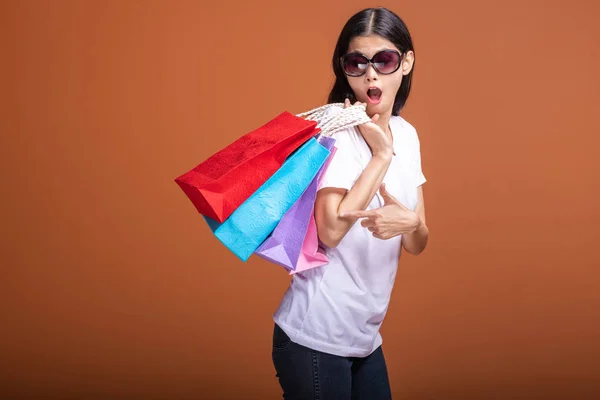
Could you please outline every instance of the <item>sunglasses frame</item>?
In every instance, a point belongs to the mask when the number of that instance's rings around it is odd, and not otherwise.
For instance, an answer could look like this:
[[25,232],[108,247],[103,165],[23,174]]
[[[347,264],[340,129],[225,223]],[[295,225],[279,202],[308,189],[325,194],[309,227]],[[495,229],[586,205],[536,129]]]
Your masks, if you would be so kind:
[[[345,75],[353,77],[359,77],[364,75],[368,70],[368,65],[372,65],[374,69],[378,74],[387,75],[395,73],[399,69],[405,54],[393,49],[385,49],[387,50],[382,50],[374,54],[374,56],[370,59],[362,53],[357,51],[345,54],[340,59],[342,70]],[[390,52],[398,54],[398,65],[393,71],[385,73],[380,71],[378,69],[373,61],[379,54],[384,53],[388,53]],[[355,75],[347,73],[345,66],[345,59],[350,55],[358,55],[363,57],[367,62],[367,66],[361,74]]]

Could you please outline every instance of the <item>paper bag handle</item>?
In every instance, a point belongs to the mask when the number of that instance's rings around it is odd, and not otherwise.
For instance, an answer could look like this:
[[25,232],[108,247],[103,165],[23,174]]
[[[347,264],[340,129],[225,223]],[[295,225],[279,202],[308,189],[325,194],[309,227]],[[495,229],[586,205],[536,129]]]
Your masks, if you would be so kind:
[[[366,113],[366,106],[362,104],[355,105],[345,108],[343,103],[331,103],[297,115],[299,117],[305,117],[305,119],[319,122],[316,127],[321,130],[320,134],[324,136],[329,136],[338,131],[366,123],[371,121],[371,119]],[[324,114],[330,107],[341,107],[342,111],[323,120],[322,118]]]

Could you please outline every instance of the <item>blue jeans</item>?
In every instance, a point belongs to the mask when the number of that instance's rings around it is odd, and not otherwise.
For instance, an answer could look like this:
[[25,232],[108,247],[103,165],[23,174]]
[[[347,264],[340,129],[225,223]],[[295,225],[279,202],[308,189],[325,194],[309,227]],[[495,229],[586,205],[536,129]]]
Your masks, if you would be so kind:
[[283,391],[283,398],[291,400],[385,400],[391,399],[391,393],[386,364],[381,346],[370,355],[364,358],[350,357],[342,357],[321,352],[300,345],[291,341],[287,334],[275,323],[273,335],[272,357],[277,376]]

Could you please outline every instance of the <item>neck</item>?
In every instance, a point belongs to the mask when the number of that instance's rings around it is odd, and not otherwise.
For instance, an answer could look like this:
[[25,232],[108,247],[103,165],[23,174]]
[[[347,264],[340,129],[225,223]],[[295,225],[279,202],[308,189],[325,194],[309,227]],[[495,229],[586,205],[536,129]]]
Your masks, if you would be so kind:
[[391,138],[391,130],[389,126],[389,122],[391,117],[391,108],[390,110],[384,113],[379,115],[379,118],[376,123],[386,134],[387,136]]

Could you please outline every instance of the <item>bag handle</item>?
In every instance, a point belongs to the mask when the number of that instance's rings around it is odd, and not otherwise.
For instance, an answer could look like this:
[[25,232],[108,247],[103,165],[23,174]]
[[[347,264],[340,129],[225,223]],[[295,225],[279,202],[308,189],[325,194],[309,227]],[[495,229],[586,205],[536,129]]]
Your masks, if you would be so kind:
[[[299,117],[305,117],[306,120],[318,121],[317,128],[321,130],[320,135],[325,136],[330,136],[336,132],[345,129],[363,124],[371,121],[371,119],[366,113],[366,106],[362,104],[358,105],[351,105],[350,107],[344,108],[344,103],[333,103],[318,107],[312,110],[296,115]],[[341,107],[342,111],[339,113],[322,120],[323,114],[331,107]]]
[[321,119],[322,115],[331,107],[332,107],[336,106],[344,108],[344,103],[329,103],[331,104],[326,104],[306,112],[301,113],[296,115],[298,117],[304,117],[308,120],[311,120],[316,121],[320,119]]

